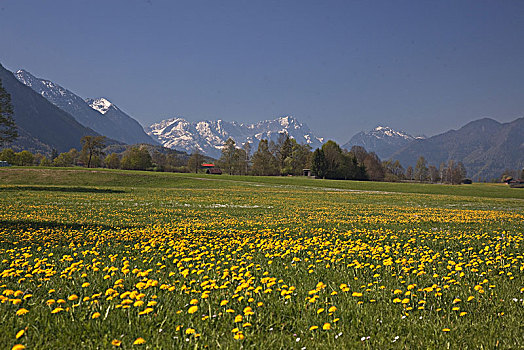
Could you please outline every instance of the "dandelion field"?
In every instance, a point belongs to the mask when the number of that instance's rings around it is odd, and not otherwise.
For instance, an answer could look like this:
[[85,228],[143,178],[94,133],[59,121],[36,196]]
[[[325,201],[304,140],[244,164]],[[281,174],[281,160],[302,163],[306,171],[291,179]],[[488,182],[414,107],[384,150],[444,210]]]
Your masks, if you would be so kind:
[[80,348],[128,349],[163,348],[309,348],[524,348],[524,195],[517,189],[511,192],[501,185],[474,185],[469,196],[467,186],[418,185],[412,189],[404,184],[380,184],[315,180],[224,177],[110,171],[38,170],[13,168],[0,171],[0,346],[7,349]]

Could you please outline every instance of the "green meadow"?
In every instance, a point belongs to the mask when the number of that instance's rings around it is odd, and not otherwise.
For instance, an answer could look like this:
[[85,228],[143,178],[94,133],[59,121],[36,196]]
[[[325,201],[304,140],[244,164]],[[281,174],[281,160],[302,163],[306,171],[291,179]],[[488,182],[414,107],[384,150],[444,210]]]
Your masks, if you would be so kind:
[[318,349],[349,348],[364,349],[425,348],[524,348],[524,189],[512,189],[503,184],[450,185],[317,180],[299,177],[264,177],[160,173],[98,169],[13,167],[0,169],[0,340],[4,348],[117,349],[219,348]]

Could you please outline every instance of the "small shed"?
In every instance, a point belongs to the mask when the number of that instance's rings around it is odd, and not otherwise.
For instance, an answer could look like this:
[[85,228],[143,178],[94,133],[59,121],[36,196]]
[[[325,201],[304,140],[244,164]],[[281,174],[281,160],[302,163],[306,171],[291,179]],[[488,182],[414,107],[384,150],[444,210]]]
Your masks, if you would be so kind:
[[209,168],[206,170],[206,174],[222,175],[220,174],[222,174],[222,172],[220,168],[218,168],[212,167],[214,168]]
[[0,167],[8,167],[11,165],[6,161],[0,161]]
[[303,169],[303,176],[310,177],[314,176],[312,174],[312,173],[311,169]]

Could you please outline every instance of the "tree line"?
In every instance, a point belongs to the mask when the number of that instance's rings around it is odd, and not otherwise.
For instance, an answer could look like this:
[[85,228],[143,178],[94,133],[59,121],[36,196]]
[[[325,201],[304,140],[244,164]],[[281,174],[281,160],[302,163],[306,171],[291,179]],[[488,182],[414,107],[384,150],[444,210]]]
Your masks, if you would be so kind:
[[[270,176],[303,175],[305,169],[309,169],[316,178],[348,180],[397,181],[440,182],[454,184],[461,183],[466,177],[466,169],[462,163],[451,160],[446,164],[442,163],[438,169],[433,165],[428,165],[423,156],[419,158],[414,168],[410,166],[405,170],[398,160],[391,160],[383,161],[373,152],[367,152],[363,146],[353,146],[349,151],[341,148],[335,141],[329,140],[320,147],[313,151],[309,145],[300,144],[287,134],[281,134],[276,142],[264,139],[260,140],[257,150],[251,155],[250,150],[251,146],[247,142],[239,146],[230,137],[223,146],[221,157],[216,163],[225,173],[233,175],[257,175]],[[192,171],[199,172],[198,166],[199,152],[194,152],[190,159]]]
[[[256,151],[252,153],[250,143],[246,142],[239,148],[231,137],[224,144],[221,155],[216,164],[225,173],[232,175],[278,176],[296,176],[303,175],[305,170],[310,170],[312,174],[318,178],[346,180],[394,181],[408,181],[459,184],[466,178],[466,169],[462,163],[451,160],[438,166],[428,165],[423,156],[419,158],[414,168],[410,166],[406,169],[397,161],[389,160],[383,161],[373,152],[367,152],[362,146],[353,146],[349,151],[341,148],[335,141],[330,140],[313,151],[309,145],[301,144],[286,134],[281,134],[277,141],[260,140]],[[79,152],[75,149],[59,154],[54,150],[50,157],[39,153],[35,154],[25,150],[16,153],[10,148],[3,149],[0,153],[0,159],[14,165],[27,166],[32,165],[66,167],[73,166],[82,166],[90,168],[103,167],[114,169],[162,171],[179,172],[202,172],[202,164],[207,158],[198,149],[188,157],[182,157],[174,153],[161,153],[144,145],[132,146],[122,153],[111,152],[106,155],[104,151],[106,138],[102,136],[84,136],[81,140],[82,148]]]
[[73,148],[67,152],[59,153],[54,150],[50,156],[39,153],[33,154],[26,150],[16,153],[10,148],[3,149],[0,153],[0,160],[5,161],[12,165],[27,166],[33,165],[38,166],[51,166],[62,167],[83,166],[89,168],[104,167],[112,169],[143,170],[154,170],[153,158],[150,153],[145,147],[135,146],[128,149],[121,155],[114,153],[110,153],[106,155],[104,151],[106,138],[103,136],[85,136],[81,138],[82,149],[79,151]]

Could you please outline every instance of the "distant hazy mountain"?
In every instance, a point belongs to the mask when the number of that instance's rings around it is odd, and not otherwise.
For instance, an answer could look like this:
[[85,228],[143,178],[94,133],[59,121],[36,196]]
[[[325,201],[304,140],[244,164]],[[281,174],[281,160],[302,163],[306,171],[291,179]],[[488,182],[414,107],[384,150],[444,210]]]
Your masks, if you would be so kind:
[[424,156],[429,163],[438,167],[441,163],[450,160],[462,161],[468,172],[468,176],[476,180],[480,177],[484,180],[489,180],[493,178],[499,178],[504,169],[522,169],[524,165],[524,118],[520,118],[508,123],[500,123],[492,119],[484,118],[469,123],[458,130],[452,130],[426,139],[416,140],[394,154],[391,158],[398,159],[404,166],[415,165],[419,156]]
[[196,148],[206,155],[216,158],[220,157],[222,147],[227,139],[231,137],[239,147],[246,142],[251,143],[252,151],[256,151],[260,139],[277,140],[280,133],[286,133],[299,143],[308,144],[314,149],[322,145],[323,139],[315,136],[307,126],[299,122],[293,116],[286,116],[271,120],[262,121],[254,124],[247,124],[220,120],[212,121],[200,121],[191,123],[182,118],[174,118],[155,123],[146,129],[147,133],[161,142],[163,146],[191,153]]
[[29,87],[21,83],[12,73],[0,65],[0,78],[5,89],[11,95],[12,103],[14,110],[14,117],[20,136],[11,146],[16,149],[25,149],[35,152],[43,152],[47,153],[54,148],[60,152],[65,152],[72,148],[81,149],[80,141],[81,137],[87,135],[99,135],[95,131],[82,125],[68,113],[60,109]]
[[44,97],[56,106],[72,115],[75,119],[83,125],[93,129],[100,134],[119,141],[130,144],[143,143],[155,143],[155,141],[146,135],[141,125],[135,120],[123,112],[110,102],[102,98],[95,100],[85,100],[70,91],[51,81],[35,77],[25,70],[19,70],[14,74],[18,80],[30,87],[36,92]]
[[397,131],[387,126],[377,126],[376,128],[368,132],[362,131],[355,135],[345,144],[341,147],[350,150],[354,145],[362,146],[369,152],[375,152],[380,158],[385,160],[390,158],[393,154],[407,145],[416,139],[422,139],[425,137],[416,137],[402,131]]

